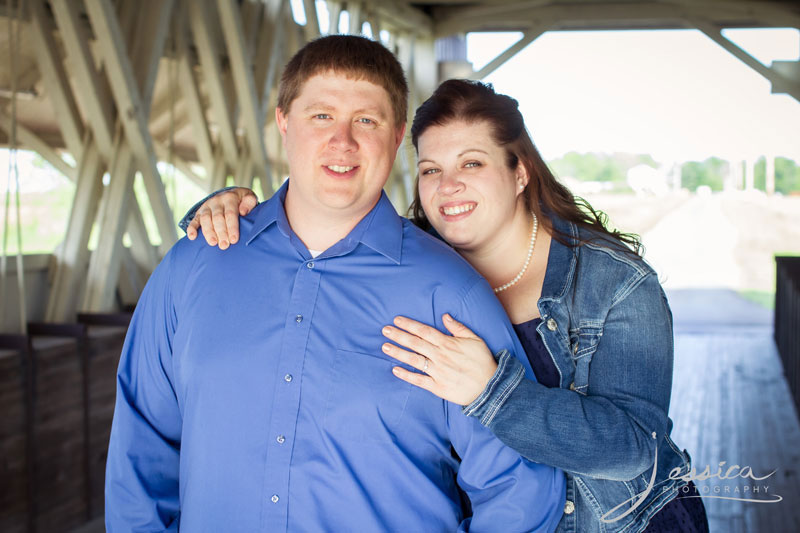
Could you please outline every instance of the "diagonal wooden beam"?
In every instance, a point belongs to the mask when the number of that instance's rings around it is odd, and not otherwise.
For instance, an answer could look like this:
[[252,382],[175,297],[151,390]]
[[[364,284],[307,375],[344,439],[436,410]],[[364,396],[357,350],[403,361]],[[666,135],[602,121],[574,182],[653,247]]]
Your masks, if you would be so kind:
[[361,34],[363,23],[363,5],[359,2],[349,2],[347,8],[349,19],[349,25],[348,34],[357,35]]
[[128,214],[131,200],[134,196],[132,187],[134,174],[133,163],[134,156],[129,144],[118,138],[113,151],[114,156],[110,164],[110,181],[104,192],[104,200],[99,214],[98,223],[103,230],[97,247],[92,254],[87,275],[87,284],[79,308],[88,312],[103,312],[114,309],[114,293],[119,277],[122,243],[122,239],[128,218]]
[[197,49],[207,91],[211,106],[212,115],[216,124],[223,155],[227,164],[231,168],[235,167],[238,157],[238,149],[234,133],[235,129],[228,104],[231,100],[225,89],[223,82],[225,75],[222,71],[220,61],[219,47],[210,29],[212,24],[208,10],[208,4],[206,0],[194,0],[189,3],[189,18],[195,45]]
[[689,17],[688,22],[715,42],[728,52],[761,75],[773,84],[773,86],[779,86],[781,90],[793,96],[796,100],[800,101],[800,84],[786,77],[760,62],[754,57],[721,34],[722,28],[707,20],[696,17]]
[[[72,181],[76,181],[76,168],[70,165],[60,157],[55,150],[36,134],[21,124],[17,123],[16,128],[17,139],[20,145],[28,149],[35,151],[51,164],[55,168]],[[0,129],[4,130],[10,135],[12,124],[10,118],[0,110]]]
[[337,1],[328,1],[327,5],[329,13],[329,23],[328,34],[339,34],[339,23],[342,11],[342,6],[341,2]]
[[204,179],[197,175],[192,169],[189,163],[174,153],[170,154],[168,146],[164,145],[163,143],[155,142],[155,147],[157,154],[162,161],[166,162],[170,162],[185,175],[189,179],[203,189],[207,189],[210,180]]
[[217,0],[217,5],[226,42],[239,105],[241,106],[250,154],[258,168],[256,173],[260,176],[270,176],[270,170],[263,137],[264,124],[260,114],[251,64],[250,55],[247,50],[240,12],[231,0]]
[[57,266],[55,270],[45,314],[45,322],[62,322],[73,321],[78,302],[77,281],[83,274],[80,270],[85,266],[88,255],[87,245],[103,189],[102,180],[103,171],[102,160],[97,144],[89,136],[77,170],[76,190],[67,224],[64,241],[57,254]]
[[106,160],[110,159],[113,142],[113,126],[108,88],[99,75],[95,66],[84,24],[80,21],[77,2],[65,0],[51,0],[50,3],[66,49],[81,96],[87,115],[87,119],[93,130],[95,142],[97,142],[101,153]]
[[305,33],[306,31],[306,39],[310,41],[320,36],[320,25],[315,3],[315,0],[303,0],[303,3],[306,20]]
[[510,46],[492,60],[485,66],[475,73],[474,78],[480,80],[488,76],[498,68],[504,64],[540,36],[547,31],[548,24],[543,23],[524,32],[523,36],[516,42]]
[[181,87],[182,95],[187,107],[187,113],[191,122],[194,140],[200,161],[206,170],[206,174],[210,175],[214,164],[212,143],[205,115],[205,111],[196,80],[189,58],[188,48],[184,36],[179,34],[176,38],[178,46],[178,79]]
[[[115,12],[109,0],[86,0],[87,12],[102,50],[108,77],[127,141],[140,166],[162,240],[162,250],[164,254],[177,239],[174,221],[156,165],[156,156],[148,128],[146,109],[151,95],[160,56],[162,52],[168,23],[164,22],[157,26],[155,34],[141,35],[139,40],[147,40],[152,43],[149,53],[145,54],[150,63],[139,62],[139,79],[143,79],[144,86],[140,89],[135,82],[136,78]],[[162,17],[169,17],[173,1],[165,0],[154,4],[154,11]]]
[[40,72],[58,117],[59,124],[65,144],[75,159],[79,160],[81,156],[83,133],[83,124],[70,88],[63,62],[57,55],[57,48],[53,35],[53,26],[44,4],[44,0],[29,0],[28,5],[31,12],[31,32]]

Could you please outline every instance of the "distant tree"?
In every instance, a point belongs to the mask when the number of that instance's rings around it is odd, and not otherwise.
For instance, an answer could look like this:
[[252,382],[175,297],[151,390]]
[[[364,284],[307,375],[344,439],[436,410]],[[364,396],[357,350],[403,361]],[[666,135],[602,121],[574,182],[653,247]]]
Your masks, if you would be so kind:
[[615,153],[614,154],[569,152],[560,158],[550,161],[549,165],[556,175],[564,177],[568,176],[583,181],[591,181],[612,182],[622,184],[626,184],[627,174],[629,169],[641,164],[645,164],[656,168],[658,165],[650,154],[643,154]]
[[754,166],[754,188],[759,190],[766,191],[766,158],[762,156],[756,162]]
[[782,157],[776,157],[775,164],[775,190],[784,194],[789,194],[793,192],[800,192],[800,166],[794,161],[790,159]]
[[681,180],[682,186],[694,192],[699,186],[704,185],[709,186],[712,191],[722,191],[724,180],[729,171],[729,166],[728,162],[716,157],[711,157],[701,162],[691,161],[684,163],[681,167]]

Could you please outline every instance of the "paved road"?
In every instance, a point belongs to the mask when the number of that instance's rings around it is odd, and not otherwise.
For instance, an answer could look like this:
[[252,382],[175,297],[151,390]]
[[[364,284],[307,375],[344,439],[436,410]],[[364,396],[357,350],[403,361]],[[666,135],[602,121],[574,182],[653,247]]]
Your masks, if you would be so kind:
[[718,195],[706,196],[694,196],[666,215],[649,231],[642,236],[646,251],[646,258],[656,270],[665,288],[676,288],[741,287],[742,275],[741,268],[735,256],[740,235],[735,225],[729,220],[722,208],[722,198]]

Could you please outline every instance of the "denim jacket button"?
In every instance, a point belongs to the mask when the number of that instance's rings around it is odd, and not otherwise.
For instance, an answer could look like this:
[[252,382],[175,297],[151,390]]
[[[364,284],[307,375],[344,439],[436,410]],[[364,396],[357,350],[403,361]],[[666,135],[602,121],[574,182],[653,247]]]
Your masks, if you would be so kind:
[[570,500],[566,500],[564,508],[564,514],[570,515],[574,512],[575,508],[574,502]]
[[569,388],[570,390],[575,391],[576,389],[575,384],[573,381],[571,384],[570,382]]
[[579,344],[577,343],[575,343],[573,347],[573,354],[576,355],[579,349]]
[[556,331],[557,329],[557,325],[556,321],[552,318],[549,318],[546,323],[547,327],[550,331]]

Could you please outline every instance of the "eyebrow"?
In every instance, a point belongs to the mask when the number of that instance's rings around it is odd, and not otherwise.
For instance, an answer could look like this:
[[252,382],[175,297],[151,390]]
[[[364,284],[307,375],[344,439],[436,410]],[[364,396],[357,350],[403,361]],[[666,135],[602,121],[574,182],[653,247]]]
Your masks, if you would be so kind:
[[[479,152],[484,154],[489,155],[486,151],[481,149],[475,148],[469,148],[459,153],[457,157],[461,157],[466,154],[472,152]],[[435,163],[434,161],[427,159],[422,159],[418,161],[418,166],[424,162],[431,163]]]

